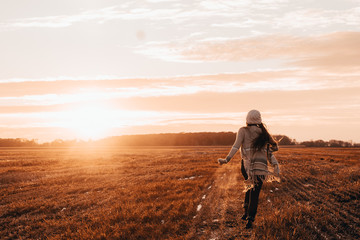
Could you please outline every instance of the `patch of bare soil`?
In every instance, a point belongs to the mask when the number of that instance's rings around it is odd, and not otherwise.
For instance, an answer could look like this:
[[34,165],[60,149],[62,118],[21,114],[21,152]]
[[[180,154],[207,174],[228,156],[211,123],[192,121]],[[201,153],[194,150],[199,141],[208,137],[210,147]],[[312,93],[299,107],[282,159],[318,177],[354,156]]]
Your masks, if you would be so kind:
[[198,211],[196,216],[194,216],[193,225],[186,239],[210,239],[214,240],[219,239],[255,239],[252,230],[245,229],[246,222],[240,219],[243,213],[243,200],[244,196],[243,189],[243,177],[240,170],[240,164],[233,162],[233,163],[221,166],[215,173],[215,179],[205,192],[197,209]]

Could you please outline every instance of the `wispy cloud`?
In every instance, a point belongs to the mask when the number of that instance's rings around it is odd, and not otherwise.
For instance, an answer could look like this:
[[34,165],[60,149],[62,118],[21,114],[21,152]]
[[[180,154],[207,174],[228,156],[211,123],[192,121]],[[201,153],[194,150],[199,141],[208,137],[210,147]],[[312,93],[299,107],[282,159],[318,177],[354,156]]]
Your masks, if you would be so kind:
[[[170,78],[144,79],[96,80],[37,82],[4,83],[0,85],[0,100],[1,112],[27,111],[49,111],[53,105],[55,109],[61,109],[72,105],[91,104],[99,102],[112,105],[119,105],[128,109],[135,108],[143,109],[169,110],[175,107],[184,111],[189,110],[193,111],[192,106],[196,106],[195,102],[199,102],[203,105],[212,102],[211,108],[205,107],[206,111],[219,111],[227,105],[231,106],[231,99],[238,99],[238,96],[250,99],[255,98],[259,101],[270,102],[261,96],[264,96],[276,93],[280,95],[293,94],[303,94],[307,91],[318,91],[325,90],[334,91],[352,88],[357,90],[360,86],[359,74],[340,75],[324,75],[320,73],[297,70],[284,70],[282,71],[274,71],[252,72],[233,74],[186,76]],[[306,97],[312,101],[314,97]],[[214,103],[217,98],[220,103]],[[14,109],[9,109],[10,105]],[[356,99],[351,102],[359,101]],[[353,96],[352,92],[349,96]]]
[[0,105],[4,106],[15,105],[45,105],[66,104],[71,103],[105,101],[113,99],[138,97],[145,98],[152,97],[175,96],[194,94],[202,92],[236,92],[240,93],[244,92],[261,91],[272,91],[276,90],[283,91],[296,91],[313,88],[314,84],[310,85],[306,83],[304,84],[294,79],[280,79],[273,81],[269,81],[247,82],[243,83],[240,81],[229,82],[215,81],[204,81],[203,83],[195,82],[191,85],[182,86],[172,85],[169,82],[166,86],[152,87],[125,87],[108,89],[91,89],[88,93],[85,88],[81,91],[71,94],[54,94],[32,95],[28,95],[13,97],[0,97]]
[[[231,113],[233,112],[213,113],[197,113],[199,114],[173,111],[156,111],[111,109],[105,109],[96,114],[101,114],[107,121],[108,127],[113,128],[121,128],[129,126],[159,125],[178,124],[196,124],[203,123],[211,124],[216,122],[222,124],[235,124],[238,118],[246,114],[245,112]],[[86,108],[82,107],[75,110],[71,109],[67,111],[59,111],[32,113],[16,113],[8,114],[0,113],[0,119],[3,121],[0,127],[25,128],[39,127],[46,128],[52,127],[67,128],[76,127],[78,120],[73,119],[80,119],[79,124],[86,124],[85,122],[89,116]],[[23,121],[22,119],[27,119],[27,121]],[[74,120],[77,123],[74,125]]]
[[71,26],[72,24],[80,22],[93,21],[103,22],[108,20],[113,19],[119,18],[118,13],[115,9],[115,7],[110,7],[97,10],[87,11],[74,15],[61,15],[57,16],[35,17],[31,18],[15,19],[4,24],[8,27],[19,27],[23,28],[28,27],[36,27],[55,28],[59,28]]
[[223,38],[194,41],[163,43],[150,43],[137,52],[156,57],[161,56],[162,60],[187,61],[241,61],[271,59],[282,59],[289,64],[295,66],[318,67],[331,67],[334,69],[351,67],[360,68],[356,60],[360,58],[360,32],[339,32],[330,34],[306,37],[300,37],[280,35],[269,35],[243,39]]
[[273,22],[275,28],[282,29],[286,28],[287,29],[301,29],[304,31],[311,31],[314,27],[319,28],[326,28],[337,25],[341,25],[344,27],[354,27],[358,28],[358,24],[360,21],[360,7],[353,8],[342,10],[334,10],[312,9],[303,9],[289,12],[279,17],[274,18]]
[[[185,76],[168,78],[163,78],[113,79],[106,79],[88,80],[80,79],[76,80],[59,78],[49,79],[34,82],[33,79],[10,82],[0,83],[0,105],[4,106],[15,105],[43,105],[66,104],[75,102],[98,101],[105,101],[113,99],[121,99],[138,97],[145,98],[151,97],[174,96],[197,94],[202,92],[225,93],[263,92],[272,91],[302,91],[312,89],[336,88],[350,86],[356,86],[360,85],[357,75],[352,73],[348,76],[342,76],[341,82],[337,75],[330,75],[324,76],[293,69],[286,69],[279,71],[264,71],[227,74]],[[315,76],[318,81],[312,81]],[[327,83],[332,82],[331,86]]]
[[175,8],[161,8],[155,9],[148,7],[136,7],[134,6],[130,7],[126,4],[103,8],[102,9],[90,10],[71,15],[62,15],[38,17],[17,19],[10,20],[1,24],[2,27],[7,29],[16,28],[31,28],[35,27],[42,28],[59,28],[68,27],[76,23],[94,22],[100,24],[113,20],[151,20],[153,21],[164,20],[187,17],[186,16],[182,16],[181,9]]
[[89,79],[94,80],[98,80],[117,79],[121,79],[121,77],[112,75],[100,75],[96,76],[59,76],[55,77],[35,78],[16,78],[0,79],[0,84],[5,83],[13,83],[32,82],[46,82],[65,81],[89,81]]
[[[147,21],[142,24],[164,29],[170,26],[177,29],[185,36],[189,36],[200,28],[205,29],[207,33],[205,37],[213,37],[221,35],[228,38],[240,35],[234,33],[240,28],[245,31],[243,35],[248,36],[267,35],[275,33],[300,35],[333,31],[340,26],[347,31],[358,31],[358,22],[360,22],[360,8],[354,3],[350,4],[348,8],[334,9],[312,8],[306,3],[297,3],[286,0],[266,0],[252,1],[248,0],[242,1],[235,0],[227,1],[212,0],[206,1],[191,1],[161,0],[142,0],[140,1],[123,1],[118,5],[83,11],[76,14],[45,16],[26,18],[9,19],[0,23],[2,30],[29,28],[66,28],[78,23],[103,24],[114,20],[119,21]],[[143,54],[167,61],[171,60],[184,61],[180,56],[182,52],[177,46],[163,47],[154,42],[136,51]],[[179,35],[168,35],[165,41],[179,40]],[[335,3],[341,6],[343,0]],[[178,45],[177,41],[170,45]],[[194,46],[198,50],[199,46]],[[348,3],[352,1],[344,1]]]
[[[217,0],[203,1],[193,1],[183,4],[182,1],[170,0],[146,0],[137,2],[129,1],[125,1],[118,5],[97,9],[84,11],[77,14],[48,16],[15,19],[2,23],[2,27],[33,27],[56,28],[67,27],[76,23],[94,21],[98,23],[103,23],[112,20],[144,20],[151,21],[170,20],[174,23],[192,22],[192,24],[202,24],[193,20],[207,19],[212,26],[221,27],[253,27],[257,25],[262,25],[273,26],[270,28],[295,28],[324,25],[341,24],[356,26],[359,21],[359,8],[353,8],[342,10],[331,10],[309,9],[304,6],[293,4],[289,1],[285,0],[281,0],[241,1],[221,1]],[[287,14],[279,14],[280,11],[288,8]]]

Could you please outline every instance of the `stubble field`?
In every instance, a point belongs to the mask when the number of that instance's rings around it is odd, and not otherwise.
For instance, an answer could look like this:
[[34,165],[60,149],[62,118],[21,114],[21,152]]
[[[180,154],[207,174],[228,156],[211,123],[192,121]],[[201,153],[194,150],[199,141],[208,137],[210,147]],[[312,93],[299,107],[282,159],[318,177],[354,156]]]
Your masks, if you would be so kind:
[[226,156],[231,147],[152,147],[124,148],[116,148],[0,149],[0,239],[360,239],[360,149],[298,148],[281,148],[276,155],[281,165],[281,183],[266,183],[261,191],[258,213],[253,230],[244,230],[245,223],[240,220],[244,195],[240,167],[240,156],[238,155],[227,165],[219,166],[216,162],[217,158]]

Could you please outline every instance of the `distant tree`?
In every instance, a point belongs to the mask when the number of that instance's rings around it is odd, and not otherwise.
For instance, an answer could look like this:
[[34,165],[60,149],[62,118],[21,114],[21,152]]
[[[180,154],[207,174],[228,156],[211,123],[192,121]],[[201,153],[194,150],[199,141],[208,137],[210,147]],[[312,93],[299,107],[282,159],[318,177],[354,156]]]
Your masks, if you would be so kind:
[[329,140],[331,141],[318,140],[314,141],[313,140],[309,141],[306,141],[299,143],[307,147],[351,147],[356,146],[350,141],[351,142],[347,142],[339,140]]
[[39,146],[36,139],[28,140],[24,138],[18,138],[14,139],[9,138],[5,139],[0,139],[0,147],[34,147]]
[[315,146],[320,147],[324,147],[328,146],[328,143],[324,142],[326,141],[320,140],[316,140],[314,143]]
[[332,147],[342,147],[343,146],[343,142],[338,140],[330,140],[329,142],[329,146]]

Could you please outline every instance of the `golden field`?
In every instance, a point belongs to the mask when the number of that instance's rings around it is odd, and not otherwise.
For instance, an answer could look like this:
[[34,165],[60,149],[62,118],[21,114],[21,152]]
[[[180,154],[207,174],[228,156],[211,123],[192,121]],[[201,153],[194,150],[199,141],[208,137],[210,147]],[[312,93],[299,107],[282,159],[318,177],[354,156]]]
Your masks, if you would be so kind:
[[219,166],[216,162],[217,158],[226,156],[231,147],[121,147],[111,148],[0,148],[0,239],[360,239],[360,148],[280,148],[276,155],[281,165],[281,183],[265,183],[260,196],[259,207],[254,229],[249,231],[244,229],[245,223],[240,220],[244,195],[240,167],[240,157],[238,153],[228,165]]

